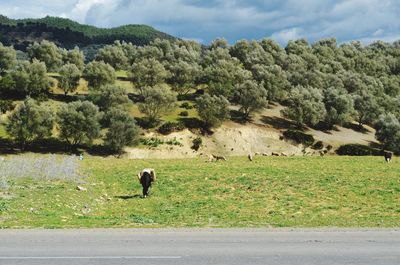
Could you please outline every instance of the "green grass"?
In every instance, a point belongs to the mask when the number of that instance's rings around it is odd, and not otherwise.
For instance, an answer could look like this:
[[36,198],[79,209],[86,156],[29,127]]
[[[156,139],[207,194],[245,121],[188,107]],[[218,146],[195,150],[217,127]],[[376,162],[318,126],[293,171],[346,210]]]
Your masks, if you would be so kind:
[[[134,160],[91,157],[87,156],[82,163],[82,168],[88,175],[83,185],[88,191],[76,191],[76,183],[23,180],[11,181],[11,188],[0,200],[0,226],[16,228],[29,227],[62,228],[95,227],[400,227],[400,163],[396,158],[392,164],[386,164],[381,157],[257,157],[252,163],[243,157],[230,158],[228,162],[214,163],[205,163],[203,159],[177,160]],[[146,199],[140,198],[141,188],[135,176],[143,167],[154,167],[158,173],[158,180],[152,191],[152,196]]]

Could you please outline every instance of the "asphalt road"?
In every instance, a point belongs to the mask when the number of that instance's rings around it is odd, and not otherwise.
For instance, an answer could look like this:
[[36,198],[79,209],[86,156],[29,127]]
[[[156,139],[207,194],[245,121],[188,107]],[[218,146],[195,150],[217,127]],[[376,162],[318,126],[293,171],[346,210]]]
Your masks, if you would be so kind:
[[0,230],[0,264],[35,264],[46,265],[51,264],[62,265],[79,264],[104,265],[139,264],[143,265],[152,264],[222,264],[233,265],[242,264],[247,265],[258,264],[262,265],[275,264],[279,265],[298,264],[343,264],[400,265],[400,230],[267,230],[152,230],[112,230]]

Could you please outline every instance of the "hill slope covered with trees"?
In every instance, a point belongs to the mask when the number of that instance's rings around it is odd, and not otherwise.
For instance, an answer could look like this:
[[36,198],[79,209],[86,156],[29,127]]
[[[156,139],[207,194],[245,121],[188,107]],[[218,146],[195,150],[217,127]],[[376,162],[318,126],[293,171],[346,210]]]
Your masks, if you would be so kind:
[[48,40],[54,42],[59,46],[66,48],[71,48],[78,46],[81,48],[91,45],[99,45],[110,44],[117,40],[129,42],[138,45],[145,45],[158,38],[172,40],[174,37],[162,32],[156,30],[150,26],[142,25],[126,25],[114,28],[98,28],[94,26],[81,24],[66,18],[52,17],[48,16],[44,18],[36,19],[11,19],[4,16],[0,16],[0,42],[7,46],[12,45],[17,49],[24,50],[31,44],[36,41]]

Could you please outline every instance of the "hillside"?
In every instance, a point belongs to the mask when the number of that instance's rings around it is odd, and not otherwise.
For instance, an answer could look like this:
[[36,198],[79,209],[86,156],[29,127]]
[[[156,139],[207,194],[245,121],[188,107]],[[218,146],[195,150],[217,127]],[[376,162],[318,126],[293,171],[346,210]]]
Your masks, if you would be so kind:
[[146,25],[126,25],[114,28],[98,28],[94,26],[86,25],[65,18],[53,17],[48,16],[44,18],[36,19],[11,19],[4,16],[0,16],[0,42],[6,45],[13,45],[16,49],[25,50],[28,45],[36,41],[47,40],[54,42],[59,46],[66,48],[73,48],[74,46],[85,47],[92,45],[101,45],[113,43],[116,40],[126,41],[138,45],[144,45],[157,38],[164,39],[174,39],[174,37]]

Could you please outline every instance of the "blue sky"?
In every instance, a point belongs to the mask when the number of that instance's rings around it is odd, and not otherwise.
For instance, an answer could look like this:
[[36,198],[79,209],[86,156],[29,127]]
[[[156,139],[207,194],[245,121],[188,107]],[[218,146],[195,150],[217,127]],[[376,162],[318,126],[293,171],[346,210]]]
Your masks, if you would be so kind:
[[42,17],[47,15],[67,17],[79,22],[104,27],[111,27],[126,24],[147,24],[175,36],[188,39],[194,39],[206,44],[218,37],[225,37],[231,44],[240,39],[260,39],[266,37],[273,38],[284,46],[289,39],[306,38],[311,42],[322,38],[336,37],[340,43],[352,40],[360,40],[366,44],[378,39],[391,42],[400,39],[400,20],[398,16],[400,12],[400,1],[394,0],[264,0],[138,0],[0,0],[0,13],[13,18]]

